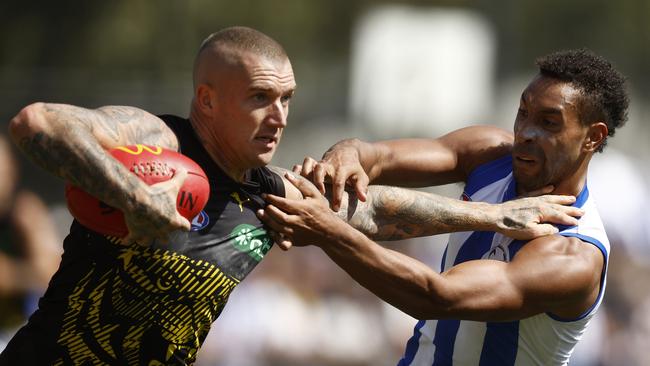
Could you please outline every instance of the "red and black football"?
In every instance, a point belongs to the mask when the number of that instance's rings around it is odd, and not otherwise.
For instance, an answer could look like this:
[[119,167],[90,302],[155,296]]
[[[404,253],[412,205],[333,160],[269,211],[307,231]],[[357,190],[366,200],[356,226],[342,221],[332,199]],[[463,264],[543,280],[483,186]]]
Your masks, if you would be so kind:
[[[179,191],[177,199],[177,209],[179,213],[190,221],[199,214],[206,204],[210,193],[210,187],[206,174],[198,164],[186,156],[175,151],[159,147],[138,144],[134,145],[117,147],[110,150],[110,154],[144,182],[150,185],[166,181],[172,178],[177,168],[182,167],[187,170],[188,175]],[[77,187],[68,183],[65,188],[65,194],[68,208],[73,217],[80,223],[92,230],[102,234],[120,237],[125,237],[128,233],[123,214],[120,210],[111,207]]]

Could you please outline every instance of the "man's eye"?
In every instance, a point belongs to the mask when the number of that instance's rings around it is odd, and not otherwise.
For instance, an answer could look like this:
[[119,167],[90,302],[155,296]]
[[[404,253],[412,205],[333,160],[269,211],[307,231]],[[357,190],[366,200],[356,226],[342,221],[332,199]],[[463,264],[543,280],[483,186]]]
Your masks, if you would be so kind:
[[555,122],[547,119],[544,119],[542,123],[543,123],[544,126],[549,127],[553,127],[557,124]]
[[281,98],[281,102],[284,104],[288,104],[292,97],[291,95],[286,95]]
[[258,94],[254,94],[252,98],[253,98],[254,101],[259,102],[265,102],[267,98],[265,94],[261,93],[256,93]]

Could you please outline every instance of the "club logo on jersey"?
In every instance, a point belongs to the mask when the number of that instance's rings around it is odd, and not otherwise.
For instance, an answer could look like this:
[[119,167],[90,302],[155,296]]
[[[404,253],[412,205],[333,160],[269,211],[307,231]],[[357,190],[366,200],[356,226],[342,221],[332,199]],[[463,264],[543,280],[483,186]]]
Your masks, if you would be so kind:
[[510,257],[509,252],[507,245],[499,244],[491,249],[490,252],[486,253],[483,257],[483,259],[488,259],[500,261],[504,262],[508,262],[510,261]]
[[206,227],[209,223],[210,222],[209,217],[205,211],[201,211],[191,222],[191,231],[198,231]]
[[251,198],[247,198],[244,200],[241,199],[238,192],[232,192],[230,195],[237,203],[239,206],[240,212],[243,212],[243,207],[244,203],[249,202]]
[[160,155],[162,152],[162,148],[158,146],[149,146],[140,144],[136,144],[135,147],[137,149],[133,150],[132,151],[131,146],[120,146],[115,148],[130,154],[134,155],[138,155],[145,151],[145,150],[152,154],[156,155]]
[[231,234],[234,238],[233,242],[236,249],[247,254],[259,262],[270,249],[272,245],[272,240],[263,228],[256,228],[255,226],[248,224],[240,224],[234,228]]

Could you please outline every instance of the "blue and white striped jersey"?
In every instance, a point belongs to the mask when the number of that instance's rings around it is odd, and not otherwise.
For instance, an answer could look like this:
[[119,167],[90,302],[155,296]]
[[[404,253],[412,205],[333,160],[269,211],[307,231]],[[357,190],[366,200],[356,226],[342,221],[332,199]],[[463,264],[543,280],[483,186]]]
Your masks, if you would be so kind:
[[[566,365],[573,350],[602,301],[610,246],[593,199],[585,185],[574,205],[585,209],[585,215],[580,218],[577,227],[559,227],[560,235],[576,237],[599,248],[604,256],[604,266],[598,299],[589,310],[576,319],[562,319],[550,313],[544,313],[514,322],[483,322],[460,320],[421,320],[416,325],[413,336],[407,343],[404,357],[399,362],[398,366],[423,365]],[[525,242],[508,238],[493,232],[459,232],[451,235],[442,262],[442,271],[446,271],[455,265],[469,260],[484,259],[494,259],[509,262]],[[473,171],[467,181],[463,194],[465,200],[499,203],[515,198],[516,194],[515,183],[512,172],[512,158],[508,156],[482,165]]]

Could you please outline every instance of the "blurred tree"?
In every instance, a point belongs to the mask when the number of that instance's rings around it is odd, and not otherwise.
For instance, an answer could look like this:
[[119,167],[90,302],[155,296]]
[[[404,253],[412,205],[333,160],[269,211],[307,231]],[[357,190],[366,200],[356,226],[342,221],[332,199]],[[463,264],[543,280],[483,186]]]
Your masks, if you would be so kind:
[[[344,117],[347,113],[348,74],[350,38],[357,18],[372,7],[384,4],[400,4],[425,7],[458,7],[472,9],[485,15],[495,28],[498,39],[498,77],[533,71],[532,61],[536,57],[560,48],[588,47],[612,60],[630,79],[642,97],[650,93],[650,76],[645,69],[650,62],[650,2],[646,0],[576,0],[572,1],[488,0],[282,0],[270,1],[248,0],[233,1],[219,0],[117,0],[97,2],[63,1],[8,1],[0,2],[0,100],[0,119],[7,122],[23,105],[36,100],[67,102],[91,107],[103,104],[132,104],[158,113],[167,112],[185,114],[192,93],[190,78],[193,58],[200,42],[209,33],[231,25],[246,25],[259,29],[277,39],[285,46],[292,59],[299,86],[296,101],[292,107],[292,124],[335,116]],[[36,175],[38,181],[52,179],[31,172]]]

